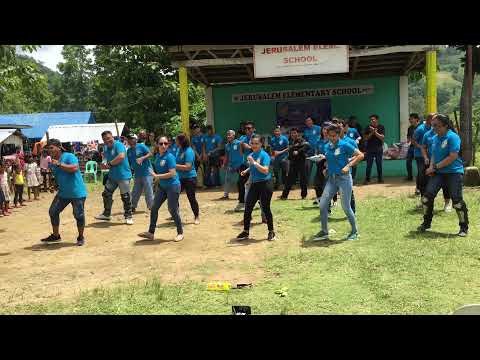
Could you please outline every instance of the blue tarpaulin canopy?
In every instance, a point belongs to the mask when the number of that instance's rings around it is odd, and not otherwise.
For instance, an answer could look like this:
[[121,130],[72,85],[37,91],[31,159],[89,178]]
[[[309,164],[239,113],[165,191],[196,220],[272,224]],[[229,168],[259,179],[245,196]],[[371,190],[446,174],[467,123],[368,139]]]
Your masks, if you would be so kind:
[[59,112],[57,113],[45,113],[23,114],[10,114],[6,115],[0,114],[0,124],[19,124],[32,126],[32,129],[24,129],[22,132],[28,139],[41,139],[45,134],[49,126],[56,125],[90,124],[95,123],[95,118],[92,112]]

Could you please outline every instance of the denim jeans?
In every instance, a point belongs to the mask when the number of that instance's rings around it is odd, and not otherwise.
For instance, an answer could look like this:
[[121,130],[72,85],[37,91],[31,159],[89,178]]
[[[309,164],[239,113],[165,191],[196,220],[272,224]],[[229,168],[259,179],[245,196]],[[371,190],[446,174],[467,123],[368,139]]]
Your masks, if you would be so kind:
[[130,179],[126,180],[114,180],[109,177],[108,178],[102,195],[104,203],[104,210],[103,214],[106,216],[110,216],[113,202],[113,195],[114,191],[118,188],[120,189],[121,197],[124,207],[124,216],[126,219],[132,217],[132,205],[130,195]]
[[352,229],[352,233],[357,233],[357,228],[355,215],[351,207],[352,185],[352,178],[350,174],[345,175],[329,175],[326,182],[320,202],[321,223],[322,231],[329,233],[328,232],[328,215],[329,205],[335,194],[340,190],[341,196],[341,204],[350,224]]
[[143,177],[134,177],[134,184],[132,192],[132,208],[137,208],[140,198],[143,192],[145,193],[145,197],[147,208],[151,209],[153,202],[153,176],[147,176]]
[[236,175],[238,171],[239,170],[230,167],[226,167],[228,168],[225,168],[224,189],[224,195],[228,195],[232,190],[237,181],[236,180]]
[[158,213],[160,208],[165,201],[168,200],[168,209],[176,225],[178,234],[183,234],[183,229],[181,221],[179,214],[179,198],[181,187],[180,185],[172,185],[164,187],[159,186],[154,198],[153,205],[151,211],[149,232],[153,234],[155,233],[156,226],[158,218]]
[[375,160],[377,169],[378,179],[378,180],[382,180],[383,178],[382,164],[383,160],[383,151],[381,148],[380,150],[371,152],[367,150],[365,157],[367,163],[366,170],[366,180],[369,181],[371,180],[371,174],[374,158]]
[[433,218],[434,200],[440,189],[445,185],[447,186],[452,200],[453,207],[456,211],[459,219],[459,224],[460,228],[467,230],[469,222],[468,217],[468,210],[466,204],[463,199],[463,179],[464,175],[460,173],[439,174],[435,173],[429,180],[426,189],[425,194],[422,198],[422,201],[424,209],[424,224],[430,225]]
[[52,226],[60,226],[60,219],[59,214],[70,204],[72,204],[74,218],[76,219],[77,225],[80,228],[85,226],[85,220],[84,205],[86,198],[66,199],[60,197],[56,195],[49,209],[49,214],[51,221]]

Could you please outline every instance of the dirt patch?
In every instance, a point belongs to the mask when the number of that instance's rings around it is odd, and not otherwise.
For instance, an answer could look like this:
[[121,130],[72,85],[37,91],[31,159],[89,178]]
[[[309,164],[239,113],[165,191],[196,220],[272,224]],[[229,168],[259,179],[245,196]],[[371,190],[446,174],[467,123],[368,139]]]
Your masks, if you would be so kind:
[[[15,210],[13,216],[0,218],[0,304],[13,304],[41,302],[51,299],[57,300],[71,297],[87,289],[112,286],[118,283],[146,279],[156,275],[164,282],[226,280],[234,283],[254,283],[263,276],[262,266],[265,256],[279,252],[296,243],[298,239],[286,236],[273,243],[266,241],[267,231],[266,226],[260,223],[260,211],[254,211],[251,233],[253,240],[243,243],[235,242],[234,238],[242,229],[238,222],[242,220],[242,214],[232,212],[237,200],[218,201],[222,191],[202,192],[198,194],[201,213],[201,225],[194,225],[192,213],[185,195],[181,195],[181,215],[185,225],[185,241],[178,243],[172,241],[176,232],[165,206],[160,210],[155,242],[143,241],[136,234],[147,230],[149,222],[149,213],[144,211],[145,205],[142,198],[133,226],[123,225],[122,204],[118,194],[115,195],[113,219],[111,223],[98,222],[93,217],[102,211],[101,191],[97,190],[89,194],[86,204],[87,227],[86,232],[86,245],[82,247],[75,246],[76,230],[71,208],[67,208],[61,215],[62,243],[44,245],[38,241],[51,232],[48,211],[53,195],[41,193],[41,201],[27,203],[27,207]],[[390,183],[356,187],[355,196],[360,199],[368,195],[387,196],[413,193],[414,184],[389,181]],[[299,190],[294,190],[289,196],[293,199],[300,199]],[[311,188],[308,193],[313,198],[314,192]],[[273,198],[280,196],[278,191]]]

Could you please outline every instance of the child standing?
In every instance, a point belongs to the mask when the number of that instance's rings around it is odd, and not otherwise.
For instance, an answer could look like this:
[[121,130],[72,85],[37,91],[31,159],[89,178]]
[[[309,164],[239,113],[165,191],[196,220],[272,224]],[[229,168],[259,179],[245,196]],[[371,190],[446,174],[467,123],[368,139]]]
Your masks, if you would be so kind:
[[37,157],[36,161],[34,160],[35,161],[37,166],[35,171],[36,177],[38,181],[39,185],[37,188],[37,194],[38,200],[43,183],[43,178],[41,174],[40,161],[39,157],[38,159]]
[[25,184],[23,171],[20,166],[21,165],[15,164],[13,170],[13,179],[15,192],[14,199],[14,203],[16,208],[17,208],[19,203],[20,205],[21,206],[26,206],[23,202],[23,196],[24,182]]
[[36,175],[37,165],[32,156],[27,157],[27,163],[25,167],[26,179],[28,195],[28,201],[31,201],[31,193],[33,192],[34,196],[34,200],[39,200],[37,192],[39,187],[39,183]]
[[1,165],[0,163],[0,188],[3,194],[3,203],[0,202],[0,206],[4,215],[6,216],[11,214],[10,213],[9,204],[11,200],[11,198],[8,179],[8,174],[6,164],[2,163]]

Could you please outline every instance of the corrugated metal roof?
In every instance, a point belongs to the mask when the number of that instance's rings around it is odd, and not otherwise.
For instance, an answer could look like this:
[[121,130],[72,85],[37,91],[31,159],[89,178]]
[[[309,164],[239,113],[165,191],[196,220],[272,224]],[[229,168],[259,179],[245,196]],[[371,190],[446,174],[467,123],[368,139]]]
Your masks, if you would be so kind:
[[2,143],[2,142],[16,131],[15,129],[0,129],[0,143]]
[[[101,136],[102,131],[111,131],[114,136],[116,136],[116,128],[115,123],[100,123],[96,124],[83,124],[50,126],[48,129],[49,134],[49,138],[54,138],[59,140],[62,142],[74,142],[87,143],[94,140],[103,143]],[[121,134],[126,123],[117,123],[119,134]],[[41,141],[46,141],[46,136],[44,136]]]
[[0,114],[0,124],[19,124],[32,126],[32,129],[24,129],[22,132],[26,137],[31,138],[39,139],[43,137],[49,126],[55,125],[84,124],[95,123],[95,119],[92,112],[60,112],[56,113],[45,113],[23,114],[10,114],[6,115]]

